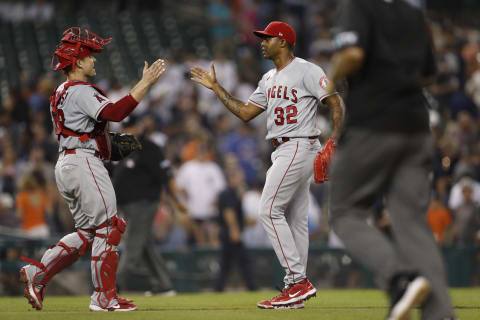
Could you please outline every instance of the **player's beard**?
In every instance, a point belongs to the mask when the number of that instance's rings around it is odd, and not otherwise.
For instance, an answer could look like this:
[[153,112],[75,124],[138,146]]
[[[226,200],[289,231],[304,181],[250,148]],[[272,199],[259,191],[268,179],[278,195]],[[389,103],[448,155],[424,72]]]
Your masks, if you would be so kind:
[[262,53],[264,58],[266,59],[270,59],[270,60],[272,59],[271,55],[267,49],[262,49]]
[[266,59],[274,61],[277,56],[278,55],[274,52],[265,52],[264,57]]
[[277,54],[279,50],[274,47],[275,46],[271,46],[269,47],[265,47],[262,49],[263,57],[266,59],[270,60],[274,60],[277,55]]

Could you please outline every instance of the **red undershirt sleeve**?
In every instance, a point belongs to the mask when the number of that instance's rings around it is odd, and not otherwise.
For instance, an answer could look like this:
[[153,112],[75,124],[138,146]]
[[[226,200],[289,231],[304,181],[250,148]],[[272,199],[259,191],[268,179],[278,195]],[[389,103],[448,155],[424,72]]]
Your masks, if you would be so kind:
[[99,116],[100,120],[104,120],[118,122],[122,121],[125,118],[134,110],[139,103],[129,94],[114,103],[111,103],[104,107]]

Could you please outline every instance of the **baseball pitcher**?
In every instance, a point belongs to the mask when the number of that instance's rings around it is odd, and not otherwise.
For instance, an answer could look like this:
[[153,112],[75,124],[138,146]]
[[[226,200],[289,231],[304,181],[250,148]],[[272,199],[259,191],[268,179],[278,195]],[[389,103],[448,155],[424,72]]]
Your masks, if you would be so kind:
[[[266,139],[271,141],[275,149],[271,156],[272,164],[268,171],[261,199],[260,217],[262,224],[270,239],[279,261],[286,273],[284,280],[285,286],[281,294],[271,299],[259,302],[258,307],[263,309],[290,308],[304,308],[303,302],[316,294],[316,289],[306,277],[306,270],[309,246],[307,213],[309,200],[309,187],[314,171],[314,161],[316,168],[316,182],[322,182],[327,179],[326,170],[335,146],[335,139],[339,134],[343,121],[344,107],[341,99],[336,93],[328,94],[326,90],[328,81],[323,70],[316,65],[294,56],[293,50],[296,38],[295,31],[286,23],[275,21],[269,24],[264,31],[254,31],[255,35],[262,38],[261,45],[264,57],[273,61],[276,67],[265,74],[259,82],[258,87],[246,103],[238,100],[220,86],[217,82],[213,63],[210,73],[198,67],[191,68],[192,80],[214,91],[217,96],[230,111],[244,121],[249,121],[263,112],[267,112],[267,134]],[[325,148],[321,148],[319,140],[320,131],[316,126],[317,107],[324,102],[330,107],[333,121],[333,134]]]

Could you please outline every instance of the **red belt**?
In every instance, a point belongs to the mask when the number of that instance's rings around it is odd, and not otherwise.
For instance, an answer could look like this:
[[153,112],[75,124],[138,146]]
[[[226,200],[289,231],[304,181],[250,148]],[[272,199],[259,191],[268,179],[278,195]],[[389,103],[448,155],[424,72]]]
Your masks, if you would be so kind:
[[[96,230],[104,228],[110,225],[109,224],[108,220],[107,219],[106,221],[99,225],[99,226],[89,229],[80,229],[82,230],[89,233],[95,233],[96,231]],[[71,149],[66,149],[69,150],[73,150]]]
[[[281,144],[285,142],[291,141],[289,140],[292,138],[286,137],[282,137],[278,138],[275,138],[270,140],[275,148],[279,146]],[[307,138],[310,139],[318,139],[319,136],[311,136]]]
[[[65,155],[70,154],[76,154],[76,149],[65,149],[64,152]],[[101,154],[97,151],[95,151],[93,155],[98,158],[101,158]]]

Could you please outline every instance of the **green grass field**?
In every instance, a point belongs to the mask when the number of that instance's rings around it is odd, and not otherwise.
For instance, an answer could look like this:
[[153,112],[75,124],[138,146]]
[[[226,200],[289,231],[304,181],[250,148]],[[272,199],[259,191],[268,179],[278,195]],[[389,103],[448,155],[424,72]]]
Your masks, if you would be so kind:
[[[89,297],[51,296],[44,301],[44,309],[40,311],[33,310],[24,297],[0,297],[0,320],[47,319],[127,319],[131,320],[156,319],[173,319],[177,320],[188,319],[228,320],[243,319],[270,319],[275,320],[288,319],[292,320],[313,319],[325,320],[366,319],[384,319],[387,311],[387,299],[379,290],[320,290],[315,298],[308,301],[305,309],[297,310],[261,310],[256,307],[256,301],[276,295],[274,291],[249,293],[201,294],[181,294],[174,297],[161,297],[127,296],[134,299],[139,307],[139,311],[122,313],[92,313],[88,311]],[[452,289],[451,291],[457,315],[461,320],[480,319],[480,288],[473,289]]]

